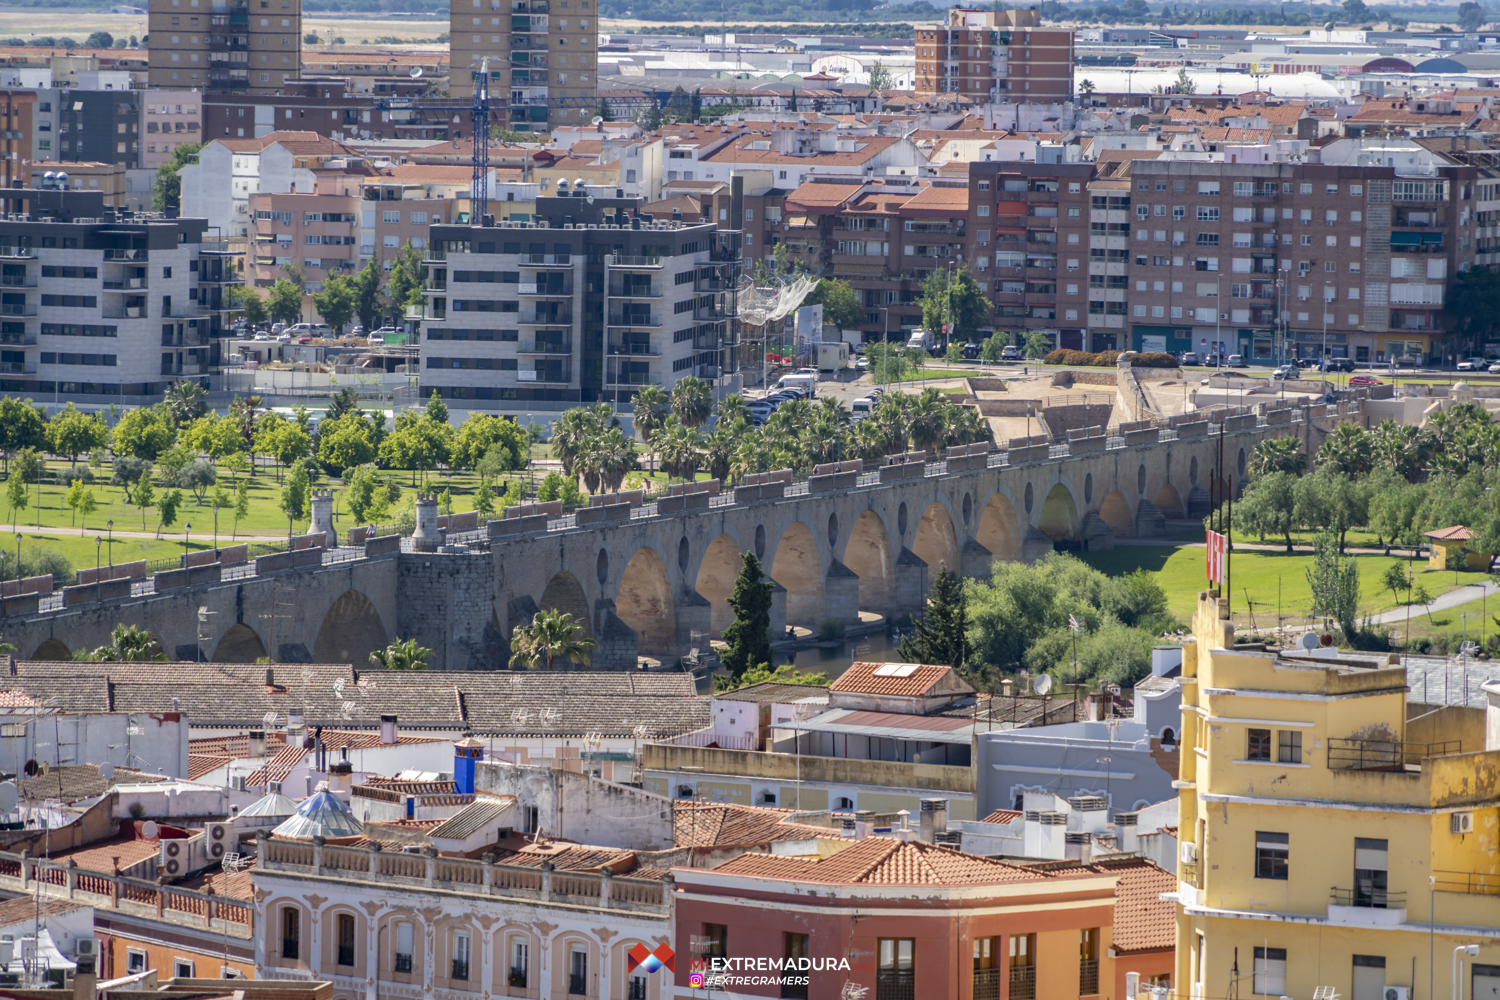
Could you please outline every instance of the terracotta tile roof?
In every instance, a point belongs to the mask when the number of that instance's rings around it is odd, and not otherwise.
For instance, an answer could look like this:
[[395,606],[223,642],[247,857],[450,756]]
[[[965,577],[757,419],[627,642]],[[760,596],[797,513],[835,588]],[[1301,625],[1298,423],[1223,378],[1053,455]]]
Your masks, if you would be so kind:
[[872,837],[855,843],[826,858],[815,860],[782,857],[758,853],[747,853],[718,866],[714,871],[727,874],[819,884],[944,885],[950,886],[989,885],[1038,880],[1054,876],[1028,868],[919,842],[903,843],[894,837]]
[[103,795],[109,788],[119,784],[154,783],[169,780],[164,776],[118,766],[110,779],[101,778],[96,764],[57,767],[45,775],[19,779],[22,797],[32,801],[55,800],[70,803]]
[[827,686],[791,684],[767,681],[753,684],[728,692],[716,695],[716,700],[753,702],[765,704],[780,703],[791,703],[808,697],[826,696],[828,691]]
[[1002,809],[997,809],[982,819],[981,822],[1007,824],[1023,815],[1021,811]]
[[160,843],[158,839],[133,839],[122,835],[113,838],[93,842],[80,848],[58,852],[54,851],[51,856],[54,861],[64,863],[69,860],[75,861],[77,867],[102,872],[113,872],[114,857],[119,857],[119,868],[125,869],[160,853]]
[[1447,528],[1427,532],[1426,537],[1439,541],[1469,541],[1475,537],[1475,533],[1461,524]]
[[405,163],[390,168],[389,175],[393,180],[411,183],[466,184],[472,181],[472,168],[467,166],[436,164]]
[[676,847],[704,847],[755,846],[780,841],[837,836],[831,828],[787,822],[794,810],[720,803],[706,804],[677,801],[674,805],[674,841]]
[[20,690],[0,691],[0,708],[30,708],[36,705],[36,701]]
[[520,867],[539,868],[545,861],[550,861],[557,870],[576,871],[595,871],[608,864],[617,875],[632,872],[636,865],[636,855],[634,851],[612,848],[553,843],[540,846],[524,848],[518,851],[497,851],[496,863]]
[[253,872],[254,858],[249,855],[242,855],[243,859],[249,863],[249,867],[229,875],[216,868],[177,883],[181,888],[205,892],[211,888],[214,894],[234,899],[249,900],[254,898]]
[[921,211],[947,213],[959,212],[967,213],[969,206],[969,191],[967,186],[927,186],[918,191],[914,196],[905,203],[903,210],[908,213]]
[[[36,896],[22,896],[0,902],[0,928],[7,928],[34,921],[38,912],[38,902]],[[45,918],[60,915],[79,908],[83,905],[65,900],[44,898],[41,902],[41,916]]]
[[1160,894],[1175,891],[1177,887],[1175,875],[1147,862],[1143,861],[1125,870],[1117,884],[1112,935],[1112,943],[1118,952],[1133,952],[1151,950],[1169,950],[1175,947],[1176,924],[1174,904],[1161,901]]
[[829,688],[830,692],[839,692],[919,697],[952,672],[951,668],[945,665],[918,665],[916,670],[905,676],[876,675],[875,670],[896,666],[895,664],[874,662],[854,662]]
[[786,205],[789,210],[799,210],[810,211],[820,209],[837,209],[861,191],[863,185],[857,184],[817,183],[809,182],[801,185],[786,197]]
[[427,781],[417,780],[406,780],[384,777],[372,777],[364,783],[364,786],[404,794],[440,794],[456,792],[456,784],[452,779]]
[[300,746],[285,746],[271,757],[266,764],[252,772],[246,779],[247,787],[260,787],[272,782],[282,782],[310,751]]
[[188,778],[195,781],[204,776],[230,763],[231,758],[227,756],[198,754],[189,753],[189,761]]

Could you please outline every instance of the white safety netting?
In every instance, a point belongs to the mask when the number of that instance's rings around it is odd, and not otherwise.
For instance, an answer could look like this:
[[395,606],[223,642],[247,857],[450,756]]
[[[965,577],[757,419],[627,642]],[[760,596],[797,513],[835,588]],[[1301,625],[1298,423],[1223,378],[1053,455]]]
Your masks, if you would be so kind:
[[758,326],[783,319],[799,306],[816,286],[820,279],[803,276],[784,284],[766,287],[752,286],[740,292],[738,306],[741,323]]

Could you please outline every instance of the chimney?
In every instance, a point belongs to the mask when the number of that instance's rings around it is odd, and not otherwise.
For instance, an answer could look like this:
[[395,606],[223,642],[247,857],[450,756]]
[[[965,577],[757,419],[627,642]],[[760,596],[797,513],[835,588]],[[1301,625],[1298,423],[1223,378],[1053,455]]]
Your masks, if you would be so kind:
[[454,779],[456,792],[460,794],[475,794],[475,785],[476,764],[483,757],[483,743],[471,737],[455,742]]
[[250,730],[248,734],[248,742],[247,757],[258,758],[266,756],[267,748],[266,733],[262,730]]
[[398,742],[398,717],[394,715],[380,715],[380,743],[385,746],[394,745]]
[[264,683],[267,688],[271,688],[275,686],[274,679],[274,673],[273,668],[267,667],[265,671],[265,679]]
[[859,810],[855,812],[856,824],[856,839],[861,840],[865,839],[873,834],[875,824],[874,819],[874,812],[870,810]]
[[328,773],[328,790],[342,800],[348,803],[352,789],[352,764],[346,760],[340,760],[329,766]]
[[924,843],[935,844],[935,834],[946,832],[948,801],[944,799],[920,799],[919,838]]
[[1133,853],[1139,850],[1139,842],[1137,833],[1138,823],[1138,815],[1132,812],[1126,813],[1116,813],[1115,822],[1118,850],[1127,853]]
[[856,819],[850,816],[845,816],[841,818],[841,835],[853,839],[860,839],[857,828]]
[[81,952],[78,956],[78,966],[72,984],[72,1000],[95,1000],[97,983],[96,960],[93,955],[85,957]]
[[730,182],[730,223],[729,228],[733,230],[744,230],[744,177],[736,173],[731,175]]
[[1065,842],[1065,860],[1076,860],[1083,864],[1089,864],[1091,857],[1092,833],[1067,831],[1064,836]]

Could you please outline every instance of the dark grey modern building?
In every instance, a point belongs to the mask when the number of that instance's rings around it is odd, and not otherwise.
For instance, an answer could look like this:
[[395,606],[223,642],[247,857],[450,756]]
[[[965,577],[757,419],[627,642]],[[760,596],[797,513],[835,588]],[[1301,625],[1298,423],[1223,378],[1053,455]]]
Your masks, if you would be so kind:
[[598,196],[604,189],[580,187],[571,196],[538,198],[535,222],[464,226],[432,226],[428,256],[429,284],[421,341],[422,395],[435,391],[462,407],[513,411],[558,410],[600,399],[625,404],[642,385],[655,384],[667,389],[689,374],[708,380],[719,394],[738,388],[736,288],[740,271],[740,230],[652,218],[640,212],[641,199]]

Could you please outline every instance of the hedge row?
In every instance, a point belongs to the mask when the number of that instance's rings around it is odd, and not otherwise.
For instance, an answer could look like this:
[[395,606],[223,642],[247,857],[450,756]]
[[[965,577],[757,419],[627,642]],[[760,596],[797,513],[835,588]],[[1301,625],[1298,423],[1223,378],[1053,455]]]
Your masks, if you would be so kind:
[[[1046,355],[1043,361],[1047,364],[1077,366],[1115,367],[1121,352],[1107,351],[1095,353],[1066,349],[1058,349]],[[1171,353],[1151,352],[1136,352],[1131,355],[1131,365],[1138,367],[1169,368],[1178,368],[1179,364],[1177,357]]]

